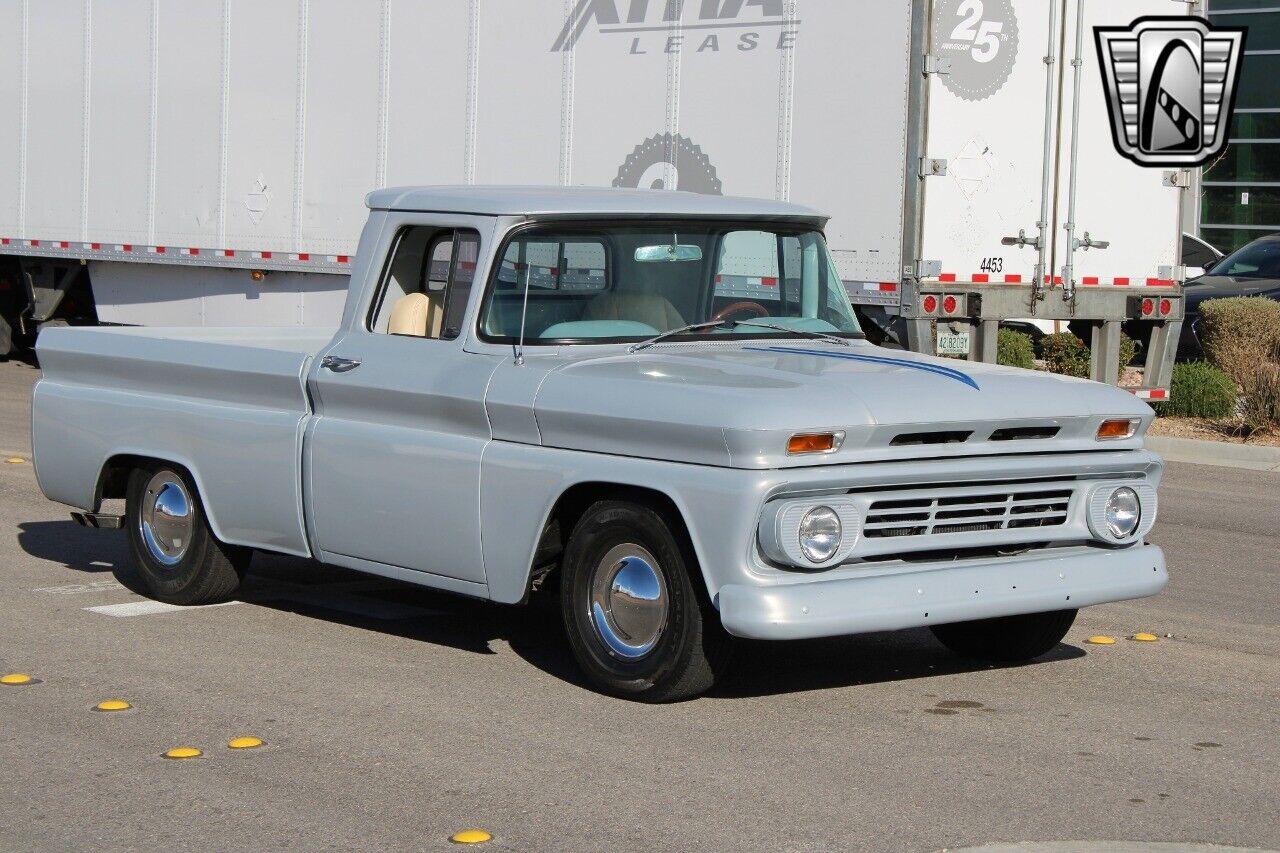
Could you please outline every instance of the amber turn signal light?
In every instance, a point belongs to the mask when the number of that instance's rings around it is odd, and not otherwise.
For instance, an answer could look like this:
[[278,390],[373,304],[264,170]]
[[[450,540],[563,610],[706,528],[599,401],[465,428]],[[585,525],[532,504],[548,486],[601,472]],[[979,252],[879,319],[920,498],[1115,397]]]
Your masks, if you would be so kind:
[[787,452],[791,455],[833,452],[838,449],[844,437],[843,432],[829,432],[825,433],[809,433],[795,434],[789,439]]
[[1110,419],[1102,422],[1097,431],[1096,436],[1097,440],[1108,440],[1125,439],[1133,436],[1139,422],[1137,419]]

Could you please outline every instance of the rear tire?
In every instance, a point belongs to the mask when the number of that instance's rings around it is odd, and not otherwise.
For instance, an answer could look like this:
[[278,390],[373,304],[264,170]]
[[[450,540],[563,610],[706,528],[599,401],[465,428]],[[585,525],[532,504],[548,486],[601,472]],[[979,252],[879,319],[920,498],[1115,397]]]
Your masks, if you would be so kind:
[[1078,611],[1073,609],[1011,616],[934,626],[930,630],[943,645],[960,656],[980,660],[1010,663],[1027,661],[1042,656],[1056,647],[1071,627]]
[[572,532],[562,563],[561,592],[562,614],[570,645],[583,671],[599,689],[612,695],[645,702],[668,702],[692,698],[710,689],[727,664],[730,641],[700,584],[696,561],[663,514],[648,505],[613,500],[597,502],[587,510]]
[[163,463],[132,470],[126,496],[126,524],[131,549],[145,593],[156,600],[179,605],[198,605],[224,602],[234,597],[253,553],[249,549],[222,544],[213,536],[192,479],[181,469]]

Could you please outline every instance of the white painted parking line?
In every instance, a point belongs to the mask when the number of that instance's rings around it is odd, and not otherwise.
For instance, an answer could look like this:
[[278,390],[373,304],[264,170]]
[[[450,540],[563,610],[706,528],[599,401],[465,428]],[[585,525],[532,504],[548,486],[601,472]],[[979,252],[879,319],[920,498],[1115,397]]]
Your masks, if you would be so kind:
[[128,617],[184,611],[200,610],[218,607],[222,607],[242,603],[238,601],[225,602],[217,604],[198,606],[180,606],[157,601],[144,600],[119,604],[88,607],[83,609],[91,612],[118,617]]

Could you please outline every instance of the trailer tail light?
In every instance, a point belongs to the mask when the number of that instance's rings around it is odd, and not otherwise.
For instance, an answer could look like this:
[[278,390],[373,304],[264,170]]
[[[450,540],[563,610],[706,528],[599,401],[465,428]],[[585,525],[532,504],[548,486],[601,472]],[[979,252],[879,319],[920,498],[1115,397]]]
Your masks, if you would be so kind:
[[921,309],[924,314],[931,315],[937,312],[939,301],[937,296],[931,294],[924,296],[921,300]]
[[952,295],[945,295],[942,301],[943,314],[952,315],[956,314],[959,306],[959,302],[956,296]]
[[1158,308],[1160,317],[1168,317],[1172,311],[1173,304],[1171,299],[1165,298],[1161,298],[1159,302]]
[[1156,306],[1155,300],[1151,298],[1143,298],[1141,305],[1141,315],[1144,317],[1150,317],[1154,314]]

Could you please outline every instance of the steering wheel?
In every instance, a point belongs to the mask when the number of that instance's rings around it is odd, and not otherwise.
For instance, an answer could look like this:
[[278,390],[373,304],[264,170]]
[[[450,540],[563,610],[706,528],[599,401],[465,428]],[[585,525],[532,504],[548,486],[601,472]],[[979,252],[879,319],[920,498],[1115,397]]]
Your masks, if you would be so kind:
[[721,321],[736,313],[747,311],[751,312],[755,317],[765,317],[770,316],[769,310],[757,302],[749,301],[737,301],[725,307],[715,314],[711,319],[714,321]]

